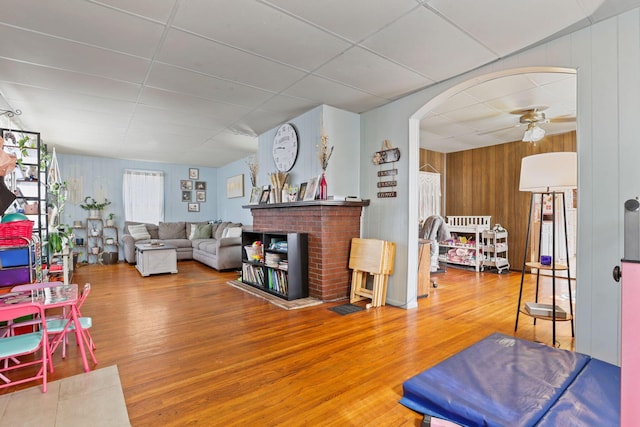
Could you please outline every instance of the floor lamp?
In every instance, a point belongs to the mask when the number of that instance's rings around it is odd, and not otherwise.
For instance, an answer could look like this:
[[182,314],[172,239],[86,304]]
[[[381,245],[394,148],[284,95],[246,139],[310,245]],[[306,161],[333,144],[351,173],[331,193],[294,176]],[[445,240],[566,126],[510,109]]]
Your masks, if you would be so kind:
[[[577,152],[551,152],[526,157],[522,159],[519,190],[531,193],[529,217],[524,253],[524,257],[515,326],[515,331],[517,331],[519,316],[522,306],[522,296],[525,273],[527,267],[537,269],[536,288],[536,303],[538,302],[539,280],[540,270],[549,270],[552,274],[552,300],[550,316],[534,316],[534,325],[537,317],[551,319],[553,324],[552,338],[554,347],[556,343],[556,271],[567,270],[567,281],[569,300],[572,338],[574,335],[573,303],[572,299],[570,266],[566,212],[565,190],[577,188]],[[540,195],[541,199],[540,212],[540,228],[538,238],[538,256],[541,258],[542,226],[544,215],[544,197],[552,197],[552,248],[550,262],[542,262],[542,259],[529,262],[527,260],[536,195]],[[564,225],[564,239],[566,255],[566,266],[556,263],[558,253],[556,241],[558,213],[556,207],[556,200],[559,196],[562,207],[562,217]]]

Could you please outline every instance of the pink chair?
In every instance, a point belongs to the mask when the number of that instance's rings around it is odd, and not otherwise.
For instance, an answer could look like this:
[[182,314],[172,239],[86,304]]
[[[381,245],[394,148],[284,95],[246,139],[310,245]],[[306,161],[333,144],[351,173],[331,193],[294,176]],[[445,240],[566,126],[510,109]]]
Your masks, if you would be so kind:
[[[47,392],[47,372],[48,340],[46,325],[41,323],[39,330],[19,335],[7,335],[0,337],[0,359],[5,362],[0,369],[0,379],[5,383],[0,385],[0,389],[34,380],[42,380],[42,392]],[[18,317],[31,316],[44,318],[42,305],[30,303],[0,306],[0,321],[9,323]],[[23,370],[32,366],[39,366],[39,371],[34,375],[12,381],[7,375],[19,369]],[[34,358],[25,360],[19,364],[11,364],[10,360],[33,353]]]
[[[68,334],[75,331],[75,325],[72,321],[70,315],[65,316],[67,317],[56,319],[47,319],[47,331],[50,336],[50,357],[56,350],[61,343],[63,344],[62,349],[62,357],[66,359],[66,347],[68,344]],[[83,317],[80,310],[91,290],[91,285],[87,282],[84,286],[76,306],[77,311],[82,333],[85,341],[88,345],[88,349],[94,364],[98,363],[94,353],[96,347],[89,330],[92,326],[92,317]]]
[[[21,292],[45,289],[45,288],[58,286],[62,283],[58,282],[39,282],[37,283],[33,283],[17,285],[13,287],[10,292]],[[21,320],[16,322],[12,322],[8,324],[10,330],[10,334],[13,335],[16,328],[25,326],[34,325],[39,325],[41,322],[40,318],[32,318],[34,319]],[[51,315],[51,314],[46,316],[47,320],[59,319],[65,316],[61,314]]]

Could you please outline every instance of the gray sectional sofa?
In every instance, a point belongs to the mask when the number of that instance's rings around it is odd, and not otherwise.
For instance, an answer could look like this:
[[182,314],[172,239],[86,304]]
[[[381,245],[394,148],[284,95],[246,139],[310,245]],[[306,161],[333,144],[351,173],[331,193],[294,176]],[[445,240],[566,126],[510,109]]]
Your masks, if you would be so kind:
[[183,260],[194,259],[217,270],[240,269],[242,264],[241,223],[223,222],[210,223],[206,222],[161,222],[157,225],[131,222],[126,222],[124,228],[122,239],[125,261],[131,264],[135,264],[135,243],[147,243],[153,240],[176,246],[177,260]]

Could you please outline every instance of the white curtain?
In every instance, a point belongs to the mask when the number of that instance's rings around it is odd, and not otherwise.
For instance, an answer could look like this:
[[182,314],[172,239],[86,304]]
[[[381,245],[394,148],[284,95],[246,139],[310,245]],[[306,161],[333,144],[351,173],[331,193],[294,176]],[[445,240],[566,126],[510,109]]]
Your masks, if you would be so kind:
[[441,177],[439,173],[425,172],[419,172],[418,181],[419,179],[419,192],[418,196],[419,212],[419,220],[421,224],[428,216],[436,215],[440,215],[441,195],[441,190],[440,181]]
[[164,176],[162,171],[125,170],[123,178],[123,203],[126,221],[131,221],[157,224],[164,219]]

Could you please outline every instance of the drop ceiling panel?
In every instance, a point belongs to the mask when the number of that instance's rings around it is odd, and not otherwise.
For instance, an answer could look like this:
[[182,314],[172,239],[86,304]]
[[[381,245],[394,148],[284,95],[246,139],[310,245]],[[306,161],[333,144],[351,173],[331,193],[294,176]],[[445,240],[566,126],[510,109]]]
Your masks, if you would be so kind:
[[[269,0],[265,2],[278,6],[293,14],[327,29],[352,41],[357,42],[370,35],[411,10],[418,7],[415,0],[351,0],[347,3],[343,0],[308,1],[292,0]],[[353,13],[342,13],[347,10],[357,11],[358,19],[353,19]]]
[[441,80],[468,70],[497,59],[496,55],[465,33],[426,8],[419,8],[414,12],[402,17],[363,42],[363,45],[416,71],[434,80]]
[[135,101],[140,91],[141,85],[78,73],[20,62],[12,61],[0,58],[1,80],[6,82],[38,87],[43,89],[72,88],[73,92],[77,92],[95,96],[114,98],[129,101]]
[[263,58],[195,35],[173,29],[168,32],[167,37],[157,57],[158,60],[192,70],[272,91],[281,91],[306,74],[301,71]]
[[340,56],[319,69],[316,74],[345,83],[362,91],[383,98],[392,99],[409,92],[412,88],[425,86],[434,82],[412,71],[359,47],[355,47],[345,52]]
[[203,114],[190,112],[179,110],[174,110],[170,111],[143,105],[137,105],[134,121],[154,123],[157,127],[159,123],[166,124],[177,124],[185,126],[192,126],[198,128],[208,129],[210,133],[221,131],[230,122],[227,120],[223,120]]
[[164,23],[168,21],[172,10],[176,2],[175,0],[137,0],[133,1],[129,0],[101,0],[101,3],[106,4],[112,7],[155,20]]
[[487,2],[481,2],[474,0],[460,0],[456,1],[442,0],[429,0],[425,3],[449,20],[455,23],[466,32],[500,56],[504,56],[520,49],[524,45],[529,45],[548,37],[568,26],[582,20],[585,15],[577,0],[558,1],[554,0],[539,0],[534,3],[527,3],[505,0],[494,0]]
[[348,48],[349,44],[334,36],[271,7],[251,0],[191,0],[182,3],[174,21],[174,26],[185,29],[218,41],[307,70],[313,70],[319,66]]
[[202,114],[215,117],[231,123],[250,111],[251,109],[244,107],[217,102],[193,96],[163,90],[154,88],[145,88],[141,96],[140,103],[146,105],[171,111],[182,111]]
[[[522,91],[537,88],[536,84],[524,74],[520,74],[521,75],[508,76],[488,81],[478,85],[476,85],[466,90],[467,93],[478,100],[482,100],[484,101],[503,98]],[[522,105],[520,108],[528,107],[530,104],[528,105]]]
[[152,68],[147,80],[147,86],[195,96],[220,102],[254,108],[274,95],[274,93],[209,76],[163,64],[156,63]]
[[11,43],[0,43],[0,56],[26,62],[100,76],[137,83],[142,83],[150,61],[143,59],[69,41],[49,37],[31,32],[9,27],[5,25],[0,25],[0,40],[11,40]]
[[[316,100],[320,104],[325,104],[336,107],[359,113],[368,109],[385,104],[388,100],[320,77],[316,76],[308,76],[303,79],[284,91],[284,93],[292,96]],[[357,110],[348,108],[349,104],[357,103],[361,106],[365,106],[362,110],[358,109]]]
[[151,58],[157,46],[159,38],[163,31],[163,25],[84,0],[49,1],[33,0],[4,0],[1,7],[2,19],[16,26],[59,37],[134,55]]

